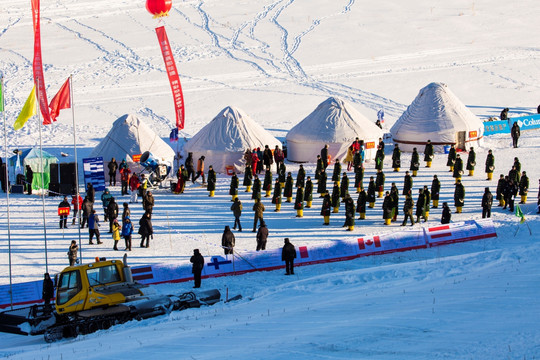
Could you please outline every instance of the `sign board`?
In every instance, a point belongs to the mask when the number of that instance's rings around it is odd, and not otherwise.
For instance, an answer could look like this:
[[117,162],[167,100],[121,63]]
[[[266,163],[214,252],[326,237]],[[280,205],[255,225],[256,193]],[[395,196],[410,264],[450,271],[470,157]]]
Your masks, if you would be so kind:
[[95,158],[87,158],[83,159],[83,167],[85,183],[85,189],[87,184],[91,182],[96,192],[97,191],[105,191],[105,178],[103,158],[101,157],[97,157]]
[[484,135],[490,135],[502,133],[506,133],[509,134],[512,126],[514,122],[517,122],[520,127],[520,130],[523,131],[535,129],[540,128],[540,114],[536,114],[532,115],[519,117],[510,118],[509,120],[485,121],[484,124]]

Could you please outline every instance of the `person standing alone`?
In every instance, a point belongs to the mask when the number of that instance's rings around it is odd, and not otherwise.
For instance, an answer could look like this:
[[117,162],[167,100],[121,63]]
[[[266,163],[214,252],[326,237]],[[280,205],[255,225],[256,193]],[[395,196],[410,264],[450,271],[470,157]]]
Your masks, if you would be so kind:
[[296,257],[296,250],[293,244],[289,242],[289,238],[285,238],[284,241],[284,245],[282,249],[282,261],[285,261],[286,267],[286,274],[284,275],[290,275],[294,274],[294,260]]
[[194,288],[200,288],[201,284],[201,277],[202,271],[204,267],[204,259],[202,255],[200,254],[199,249],[194,249],[194,253],[192,257],[191,256],[190,261],[193,265],[192,266],[192,272],[194,276]]

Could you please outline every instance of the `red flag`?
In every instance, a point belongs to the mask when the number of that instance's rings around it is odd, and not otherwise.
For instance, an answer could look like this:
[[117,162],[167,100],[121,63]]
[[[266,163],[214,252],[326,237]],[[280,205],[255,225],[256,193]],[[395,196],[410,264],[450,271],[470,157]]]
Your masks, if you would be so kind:
[[70,81],[69,77],[62,86],[58,92],[51,101],[49,107],[51,111],[50,114],[52,121],[56,121],[56,119],[59,114],[60,110],[70,108],[71,106],[70,85]]
[[40,27],[40,0],[31,0],[33,18],[34,38],[34,46],[33,69],[34,81],[38,94],[39,105],[43,118],[43,125],[47,125],[52,123],[50,116],[46,92],[42,62]]
[[180,81],[170,45],[164,26],[162,26],[155,29],[161,49],[172,91],[176,115],[176,127],[181,130],[184,129],[184,103],[182,90]]

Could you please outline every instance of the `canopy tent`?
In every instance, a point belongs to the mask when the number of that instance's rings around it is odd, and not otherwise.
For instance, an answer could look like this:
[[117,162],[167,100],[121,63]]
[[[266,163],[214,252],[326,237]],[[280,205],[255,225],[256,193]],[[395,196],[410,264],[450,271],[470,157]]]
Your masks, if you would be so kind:
[[349,147],[357,137],[365,142],[365,159],[374,159],[377,141],[383,136],[382,130],[358,111],[349,103],[339,98],[330,97],[319,105],[315,110],[289,131],[286,137],[287,145],[287,159],[296,162],[315,162],[318,155],[325,144],[329,145],[329,154],[332,159],[343,159]]
[[[24,150],[20,153],[9,158],[9,166],[10,180],[15,184],[15,179],[18,174],[25,174],[27,165],[29,165],[33,172],[32,188],[37,190],[43,188],[48,189],[50,178],[50,164],[58,163],[58,159],[53,155],[45,151],[36,148]],[[42,186],[42,178],[41,173],[43,173],[43,182],[44,186]]]
[[187,153],[192,152],[194,161],[204,155],[206,167],[212,165],[216,172],[225,173],[231,169],[237,172],[243,171],[244,166],[243,155],[246,150],[259,147],[263,148],[266,144],[273,150],[277,144],[281,148],[281,142],[253,120],[243,111],[237,108],[228,106],[221,111],[212,121],[205,126],[184,145],[184,151]]
[[414,147],[423,147],[418,151],[422,151],[427,140],[431,140],[436,152],[443,152],[445,145],[455,144],[457,149],[465,149],[470,146],[481,145],[484,131],[484,126],[481,120],[468,109],[444,83],[431,83],[422,89],[414,100],[393,126],[390,131],[393,137],[394,142],[399,144],[402,151],[412,151]]
[[155,158],[172,165],[174,159],[175,153],[171,147],[164,141],[147,125],[135,115],[130,114],[126,114],[117,119],[108,133],[92,151],[89,157],[103,157],[105,164],[113,158],[115,158],[118,164],[123,158],[129,163],[134,163],[133,158],[134,155],[140,155],[148,150]]

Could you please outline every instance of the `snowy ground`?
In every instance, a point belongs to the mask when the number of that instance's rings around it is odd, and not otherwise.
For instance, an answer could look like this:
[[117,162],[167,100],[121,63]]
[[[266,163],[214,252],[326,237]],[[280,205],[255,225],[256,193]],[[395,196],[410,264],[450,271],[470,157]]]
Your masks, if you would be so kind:
[[[283,277],[281,271],[205,280],[202,287],[245,296],[243,301],[177,313],[49,345],[43,339],[0,334],[0,356],[12,359],[100,358],[126,355],[134,359],[165,358],[326,359],[539,359],[539,226],[535,205],[540,167],[534,156],[538,148],[538,131],[523,134],[520,149],[512,150],[507,136],[489,138],[477,152],[478,167],[473,178],[463,177],[467,195],[463,214],[453,214],[453,221],[480,217],[480,197],[486,185],[494,191],[495,182],[486,182],[482,167],[488,149],[493,149],[496,159],[495,178],[509,170],[516,155],[532,180],[529,201],[523,208],[533,236],[524,225],[517,231],[518,218],[505,210],[493,210],[498,238],[437,248],[300,268],[295,277]],[[473,1],[404,3],[399,1],[363,3],[353,0],[331,2],[295,0],[252,2],[237,1],[176,1],[166,25],[182,81],[186,106],[186,134],[193,135],[227,105],[237,105],[279,138],[329,96],[342,96],[373,120],[378,109],[385,108],[387,131],[421,88],[433,81],[445,82],[462,101],[481,117],[497,116],[502,108],[509,107],[512,115],[534,113],[540,99],[539,36],[537,25],[538,2]],[[45,76],[50,99],[68,75],[73,74],[79,157],[85,157],[106,133],[114,120],[125,113],[137,113],[163,137],[167,137],[174,117],[170,91],[153,28],[157,26],[140,1],[68,1],[42,2],[42,36]],[[149,250],[135,247],[129,255],[131,265],[185,260],[196,247],[207,257],[222,252],[218,245],[224,225],[232,225],[227,177],[220,175],[215,199],[208,198],[206,190],[192,185],[180,196],[156,189],[155,235]],[[5,79],[8,150],[37,145],[37,122],[34,118],[19,133],[9,129],[31,89],[32,29],[29,1],[4,0],[0,14],[0,70]],[[265,198],[270,248],[280,247],[286,236],[297,246],[395,230],[399,225],[383,226],[381,200],[352,234],[343,231],[344,211],[332,216],[330,229],[322,226],[319,198],[300,220],[290,204],[284,203],[279,214]],[[15,282],[40,279],[45,269],[42,202],[38,196],[10,196],[13,278]],[[56,210],[60,198],[45,198],[48,271],[58,272],[67,264],[66,253],[69,242],[80,235],[72,226],[63,234],[58,228]],[[43,140],[46,151],[73,154],[71,112],[65,110],[57,123],[44,129]],[[453,182],[439,154],[432,169],[421,168],[413,189],[430,183],[436,173],[443,183],[442,200],[453,204]],[[0,212],[0,285],[9,283],[6,211]],[[124,252],[113,252],[111,237],[103,230],[105,245],[86,247],[87,232],[82,233],[82,255],[85,261],[97,256],[120,257]],[[235,232],[239,254],[256,248],[253,232]],[[239,193],[245,209],[242,219],[246,231],[253,225],[250,195]],[[404,172],[392,173],[387,152],[387,185],[395,181],[401,190]],[[164,293],[188,291],[190,284],[160,285]],[[142,215],[141,204],[132,204],[135,219]],[[430,225],[440,220],[440,209],[431,213]],[[374,174],[373,164],[367,163],[366,178]],[[0,208],[6,209],[6,197],[0,198]],[[297,165],[288,164],[288,170],[296,173]],[[306,173],[313,175],[314,167],[308,164]],[[410,157],[404,153],[402,162],[408,164]]]

